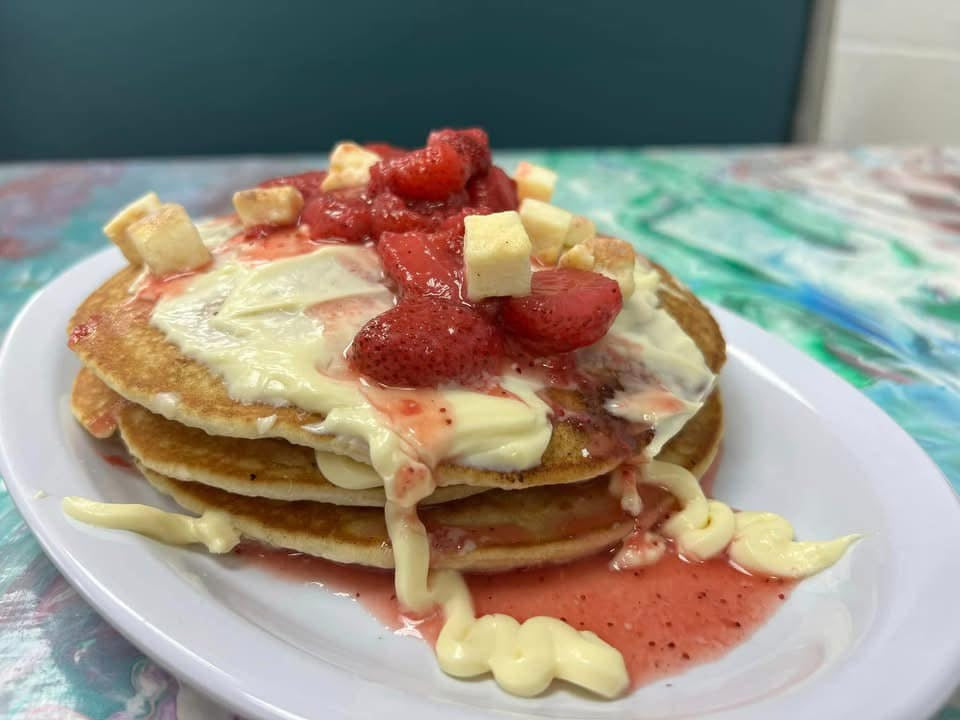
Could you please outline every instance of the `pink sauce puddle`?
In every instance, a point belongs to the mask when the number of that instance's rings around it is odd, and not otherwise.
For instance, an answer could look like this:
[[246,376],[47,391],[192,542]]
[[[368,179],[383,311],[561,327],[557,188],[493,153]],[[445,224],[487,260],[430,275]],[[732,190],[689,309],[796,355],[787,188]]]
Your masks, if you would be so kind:
[[103,460],[108,464],[114,467],[117,467],[127,471],[136,473],[134,466],[128,458],[119,454],[112,454],[103,452],[99,454]]
[[129,461],[121,455],[109,454],[102,454],[101,456],[104,461],[113,466],[129,469],[133,467]]
[[[683,671],[693,665],[717,659],[747,638],[777,610],[797,583],[748,575],[736,570],[722,557],[703,563],[688,563],[670,549],[660,562],[649,568],[618,572],[609,570],[610,552],[564,565],[491,574],[467,575],[477,614],[504,613],[522,621],[537,614],[558,617],[579,630],[591,630],[622,652],[634,687]],[[339,565],[317,558],[244,544],[234,552],[270,573],[289,580],[320,583],[335,593],[353,598],[391,629],[409,634],[413,631],[434,644],[443,620],[436,614],[420,620],[407,617],[398,609],[391,572]]]

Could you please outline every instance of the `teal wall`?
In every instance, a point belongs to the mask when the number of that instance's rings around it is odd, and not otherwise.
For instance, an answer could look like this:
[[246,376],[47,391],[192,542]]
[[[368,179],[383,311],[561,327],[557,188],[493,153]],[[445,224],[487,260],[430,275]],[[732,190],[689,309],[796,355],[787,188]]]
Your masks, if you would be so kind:
[[594,145],[771,142],[787,141],[804,46],[809,0],[691,0],[559,2],[458,2],[346,0],[337,3],[248,0],[213,2],[174,0],[1,0],[0,5],[0,159],[259,152],[323,151],[339,138],[385,139],[408,144],[422,140],[428,128],[441,125],[485,124],[498,146]]

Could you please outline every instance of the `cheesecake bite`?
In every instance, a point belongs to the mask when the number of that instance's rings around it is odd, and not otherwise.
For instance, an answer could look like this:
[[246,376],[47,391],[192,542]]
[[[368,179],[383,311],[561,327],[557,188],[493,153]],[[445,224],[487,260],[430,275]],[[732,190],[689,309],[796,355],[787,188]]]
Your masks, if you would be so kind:
[[155,275],[165,275],[194,270],[210,262],[212,258],[199,233],[183,206],[172,203],[163,203],[151,212],[132,223],[126,229],[125,236],[145,266]]
[[531,265],[532,245],[518,213],[513,210],[499,213],[469,216],[464,219],[464,265],[468,290],[468,300],[477,301],[492,297],[523,296],[531,294]]

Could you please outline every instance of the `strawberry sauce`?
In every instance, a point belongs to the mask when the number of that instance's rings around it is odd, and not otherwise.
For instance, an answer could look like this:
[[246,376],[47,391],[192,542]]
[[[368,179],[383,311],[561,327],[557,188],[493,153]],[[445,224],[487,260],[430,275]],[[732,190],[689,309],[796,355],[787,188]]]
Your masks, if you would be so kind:
[[74,326],[70,333],[68,340],[68,347],[72,349],[85,339],[93,335],[96,331],[101,318],[99,314],[95,313],[86,321]]
[[125,469],[133,469],[133,466],[127,458],[121,455],[101,453],[102,459],[107,463],[115,467],[119,467]]
[[425,460],[435,463],[441,459],[436,450],[443,450],[452,437],[453,409],[440,392],[430,389],[412,389],[408,390],[394,389],[386,390],[372,386],[363,387],[363,394],[368,401],[388,418],[390,425],[421,450]]
[[[670,548],[660,562],[648,568],[617,572],[609,569],[609,552],[564,565],[500,573],[466,575],[478,615],[503,612],[521,621],[536,615],[556,616],[579,630],[591,630],[622,652],[635,688],[719,657],[748,638],[786,599],[796,582],[752,576],[736,570],[723,557],[697,564],[687,563]],[[391,629],[403,634],[417,634],[434,644],[443,622],[438,614],[420,620],[402,615],[397,604],[391,572],[339,565],[318,558],[245,544],[234,552],[264,570],[289,581],[320,583],[336,594],[353,598]]]
[[296,228],[286,227],[277,229],[261,227],[237,234],[222,246],[221,253],[231,249],[236,249],[241,260],[253,262],[266,262],[305,254],[331,243],[314,240]]
[[157,276],[150,273],[143,277],[135,295],[136,300],[155,302],[165,297],[174,297],[184,292],[197,274],[202,273],[209,269],[209,264],[195,270],[188,271],[161,276]]
[[86,428],[94,437],[103,438],[111,436],[117,430],[117,420],[114,412],[107,412],[86,423]]

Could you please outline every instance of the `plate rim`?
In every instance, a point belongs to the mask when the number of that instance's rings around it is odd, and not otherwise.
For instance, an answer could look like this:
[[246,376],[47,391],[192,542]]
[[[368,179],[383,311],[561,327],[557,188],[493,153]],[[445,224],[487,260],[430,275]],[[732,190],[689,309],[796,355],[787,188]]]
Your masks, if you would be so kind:
[[[240,686],[235,676],[219,667],[214,667],[187,647],[177,643],[159,628],[143,620],[133,607],[126,604],[87,571],[82,562],[67,549],[57,544],[46,522],[38,516],[27,494],[29,486],[18,480],[11,450],[7,447],[5,409],[0,402],[0,471],[11,499],[45,554],[65,578],[97,613],[143,653],[171,672],[182,683],[185,676],[192,680],[187,682],[234,712],[267,720],[278,718],[294,720],[303,716]],[[907,432],[867,396],[832,371],[782,339],[725,309],[706,302],[725,334],[752,336],[803,365],[804,371],[841,385],[853,403],[867,407],[876,420],[897,437],[899,450],[916,456],[925,483],[936,481],[952,496],[955,516],[960,520],[960,499],[942,471]],[[0,352],[0,377],[5,376],[7,367],[16,362],[16,348],[31,331],[27,324],[36,307],[57,292],[70,292],[75,282],[106,274],[113,266],[122,267],[122,259],[118,250],[108,247],[67,268],[35,293],[20,309],[7,331]],[[956,632],[950,658],[943,658],[935,677],[928,676],[909,685],[909,693],[899,692],[900,700],[907,693],[913,700],[912,704],[899,706],[912,713],[911,717],[934,714],[948,699],[960,679],[960,632]],[[477,708],[427,698],[419,709],[421,718],[444,717],[454,706],[462,717],[489,717],[493,714],[514,714],[512,710]],[[331,671],[339,670],[354,683],[374,687],[383,695],[410,696],[404,688],[388,687],[351,675],[331,664],[326,664]],[[761,364],[773,373],[777,370],[760,359]],[[349,692],[341,699],[346,700],[355,693]],[[342,683],[341,691],[351,684]],[[726,710],[716,714],[726,716]],[[889,718],[902,716],[886,714]]]

